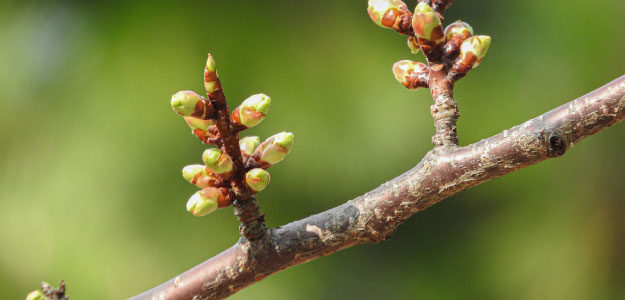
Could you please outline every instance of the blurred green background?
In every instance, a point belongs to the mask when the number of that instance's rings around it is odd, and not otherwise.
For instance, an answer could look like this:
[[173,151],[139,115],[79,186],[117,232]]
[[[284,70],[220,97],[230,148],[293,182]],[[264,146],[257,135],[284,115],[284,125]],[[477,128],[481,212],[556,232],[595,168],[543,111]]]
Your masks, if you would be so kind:
[[[179,176],[182,166],[198,162],[204,147],[169,106],[170,95],[181,89],[203,92],[202,73],[207,52],[214,54],[225,91],[232,107],[253,93],[265,92],[275,100],[268,119],[248,132],[264,138],[284,129],[296,133],[296,146],[286,161],[272,168],[272,183],[258,197],[269,226],[277,226],[338,205],[412,168],[429,149],[433,131],[428,90],[408,91],[393,80],[391,65],[401,59],[423,60],[409,53],[402,36],[374,25],[366,13],[366,0],[332,1],[271,1],[3,1],[0,7],[0,299],[21,299],[43,279],[55,284],[65,278],[71,299],[119,299],[132,296],[167,280],[232,245],[239,236],[231,207],[200,219],[184,211],[187,198],[196,190]],[[278,273],[236,294],[233,299],[625,299],[625,149],[625,127],[618,125],[575,146],[563,158],[550,160],[462,193],[418,214],[402,225],[391,240],[375,245],[360,246]],[[488,137],[588,92],[625,73],[625,4],[622,0],[490,1],[457,0],[447,14],[447,20],[464,19],[479,33],[492,35],[493,44],[483,64],[457,85],[455,92],[460,108],[459,134],[463,145]]]

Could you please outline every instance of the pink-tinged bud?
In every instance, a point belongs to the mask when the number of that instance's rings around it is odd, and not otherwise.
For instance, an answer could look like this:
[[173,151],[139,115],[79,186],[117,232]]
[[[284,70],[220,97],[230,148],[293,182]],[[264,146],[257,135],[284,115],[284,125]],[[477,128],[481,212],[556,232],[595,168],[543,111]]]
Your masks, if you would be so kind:
[[265,170],[261,168],[256,168],[247,172],[245,176],[245,181],[248,186],[255,192],[259,192],[263,190],[268,185],[270,181],[270,177],[269,173]]
[[453,80],[457,80],[463,77],[472,69],[479,65],[487,53],[491,43],[491,38],[488,36],[474,36],[465,40],[460,47],[460,55],[456,60],[449,73],[449,77]]
[[190,183],[195,185],[199,188],[203,188],[214,185],[219,179],[214,176],[204,165],[190,165],[184,167],[182,171],[183,178]]
[[205,216],[217,210],[218,206],[218,199],[221,193],[218,188],[211,187],[207,187],[195,193],[188,201],[185,208],[195,216]]
[[417,6],[414,13],[412,21],[412,26],[417,37],[438,44],[444,42],[444,37],[443,30],[441,25],[441,21],[438,15],[428,4],[424,2],[420,2]]
[[198,118],[199,119],[211,119],[214,115],[215,111],[212,105],[202,97],[196,93],[192,91],[180,91],[173,95],[171,99],[171,105],[175,112],[181,116]]
[[410,21],[412,15],[403,1],[399,0],[369,0],[367,10],[374,23],[382,27],[392,29],[403,34],[410,34]]
[[258,125],[265,117],[269,111],[271,104],[271,98],[266,95],[262,94],[257,94],[251,96],[245,100],[242,104],[233,111],[231,118],[232,122],[243,125],[248,128]]
[[267,163],[271,165],[275,164],[279,162],[285,158],[292,148],[294,143],[294,137],[292,133],[282,132],[269,138],[260,145],[255,151],[253,157],[259,161]]
[[241,138],[239,142],[240,146],[241,153],[249,156],[253,155],[254,151],[260,144],[260,138],[256,136],[249,136],[247,137]]
[[429,74],[428,67],[424,63],[407,60],[402,60],[394,64],[392,69],[396,80],[407,88],[410,89],[416,89],[420,87],[428,87],[429,78]]
[[412,54],[417,54],[420,50],[420,45],[419,47],[418,39],[414,36],[409,36],[407,40],[407,44]]
[[202,159],[207,168],[216,174],[220,174],[230,172],[233,167],[233,163],[230,157],[225,153],[221,150],[216,148],[212,148],[205,150],[202,156]]
[[444,31],[445,37],[447,41],[451,40],[454,36],[459,35],[463,36],[464,38],[463,40],[468,38],[472,36],[473,35],[473,31],[472,27],[468,24],[459,20],[451,24],[446,27]]

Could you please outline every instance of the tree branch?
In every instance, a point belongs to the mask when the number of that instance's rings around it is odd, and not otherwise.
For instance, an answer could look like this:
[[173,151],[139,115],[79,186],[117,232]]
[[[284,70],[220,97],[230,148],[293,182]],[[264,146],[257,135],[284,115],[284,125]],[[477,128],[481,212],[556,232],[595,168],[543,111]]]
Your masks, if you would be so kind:
[[416,213],[448,197],[474,186],[547,159],[561,156],[571,147],[584,138],[609,127],[625,118],[625,75],[592,92],[550,111],[536,118],[491,137],[465,147],[438,147],[427,153],[420,163],[412,169],[371,191],[344,204],[321,213],[274,229],[269,229],[264,237],[251,242],[244,238],[225,251],[167,282],[131,299],[222,299],[280,270],[315,259],[358,244],[373,243],[388,239],[400,223]]

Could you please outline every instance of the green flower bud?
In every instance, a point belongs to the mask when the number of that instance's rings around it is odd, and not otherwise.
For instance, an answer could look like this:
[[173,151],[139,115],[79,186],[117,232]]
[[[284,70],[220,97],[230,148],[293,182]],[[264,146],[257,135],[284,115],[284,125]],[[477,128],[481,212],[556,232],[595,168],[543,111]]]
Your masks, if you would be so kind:
[[45,295],[42,291],[38,290],[36,290],[31,292],[26,296],[25,300],[49,300],[49,298],[45,296]]
[[473,68],[477,67],[481,62],[487,53],[491,43],[491,36],[481,36],[474,36],[467,39],[461,44],[460,51],[460,56],[459,60],[472,67]]
[[282,132],[269,138],[259,146],[256,150],[254,154],[255,158],[257,155],[261,161],[266,162],[273,165],[279,162],[285,158],[292,148],[294,143],[294,137],[292,133]]
[[220,195],[219,188],[207,187],[195,193],[188,201],[185,208],[195,216],[204,216],[209,214],[217,210],[218,206],[218,199]]
[[367,10],[372,20],[379,26],[386,28],[393,29],[401,33],[408,34],[409,32],[409,23],[410,13],[405,3],[400,0],[369,0]]
[[420,46],[419,46],[417,38],[413,36],[409,36],[407,40],[407,44],[412,54],[417,54],[420,50]]
[[242,153],[251,156],[254,152],[255,149],[259,146],[260,142],[260,138],[256,136],[249,136],[241,139],[239,143],[240,143],[240,148]]
[[428,4],[424,2],[420,2],[417,6],[414,13],[412,21],[412,26],[415,32],[416,36],[422,39],[434,42],[438,44],[444,41],[444,37],[443,30],[441,25],[441,21],[438,15]]
[[213,173],[220,174],[232,171],[233,163],[227,154],[222,152],[222,150],[215,148],[212,148],[205,150],[202,156],[202,159],[207,168],[209,168]]
[[242,104],[233,111],[231,118],[234,122],[238,123],[250,128],[259,124],[265,117],[269,111],[271,104],[271,98],[266,95],[262,94],[257,94],[251,96],[245,100]]
[[174,94],[171,99],[171,105],[175,112],[180,115],[185,116],[191,116],[195,110],[198,103],[202,101],[202,97],[196,93],[191,91],[181,91]]
[[396,80],[407,88],[412,89],[416,89],[420,87],[428,87],[429,75],[427,66],[424,63],[407,60],[402,60],[394,64],[392,69]]
[[269,173],[265,170],[261,168],[256,168],[249,171],[245,174],[245,181],[247,184],[253,191],[258,192],[262,191],[268,185],[270,181],[270,177]]
[[202,97],[196,93],[192,91],[180,91],[173,95],[171,99],[171,105],[175,112],[181,116],[198,118],[199,119],[208,119],[212,117],[214,113],[214,109],[212,105]]
[[444,31],[445,38],[447,41],[451,40],[454,36],[459,35],[464,36],[463,40],[468,38],[473,35],[473,28],[468,24],[459,20],[451,24],[446,27]]
[[198,129],[203,131],[207,131],[210,126],[214,124],[213,120],[207,119],[209,120],[204,120],[196,118],[190,117],[184,117],[185,122],[186,122],[191,129],[194,130]]

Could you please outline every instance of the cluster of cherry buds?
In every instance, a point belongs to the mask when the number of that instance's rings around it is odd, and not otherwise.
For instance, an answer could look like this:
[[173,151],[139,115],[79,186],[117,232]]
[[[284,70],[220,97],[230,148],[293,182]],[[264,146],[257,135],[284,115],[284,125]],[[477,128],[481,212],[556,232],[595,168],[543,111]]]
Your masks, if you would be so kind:
[[[491,37],[482,35],[475,36],[472,27],[465,22],[457,21],[449,25],[443,30],[440,12],[445,10],[453,2],[440,0],[421,1],[415,8],[414,14],[410,13],[405,3],[400,0],[368,0],[368,12],[374,22],[381,27],[392,29],[402,34],[408,35],[408,46],[412,53],[423,52],[429,62],[444,63],[448,70],[448,79],[454,81],[458,80],[463,77],[472,69],[479,65],[488,51],[491,41]],[[429,76],[428,64],[407,60],[403,60],[394,64],[393,71],[396,79],[407,88],[412,89],[428,86]]]
[[[260,123],[268,114],[271,103],[271,98],[263,94],[252,95],[244,101],[230,114],[216,70],[214,59],[209,54],[205,70],[204,81],[209,100],[191,91],[180,91],[171,97],[171,106],[176,113],[182,116],[194,134],[205,144],[218,146],[204,151],[202,155],[203,165],[195,164],[184,167],[182,171],[183,178],[201,189],[188,200],[186,207],[194,216],[205,216],[220,208],[229,206],[243,189],[245,194],[250,195],[260,192],[269,184],[270,176],[266,169],[283,160],[293,147],[294,137],[292,133],[282,132],[274,135],[263,142],[256,136],[250,136],[239,139],[239,133]],[[243,186],[235,189],[236,180],[240,180]],[[239,169],[235,170],[238,164]]]

